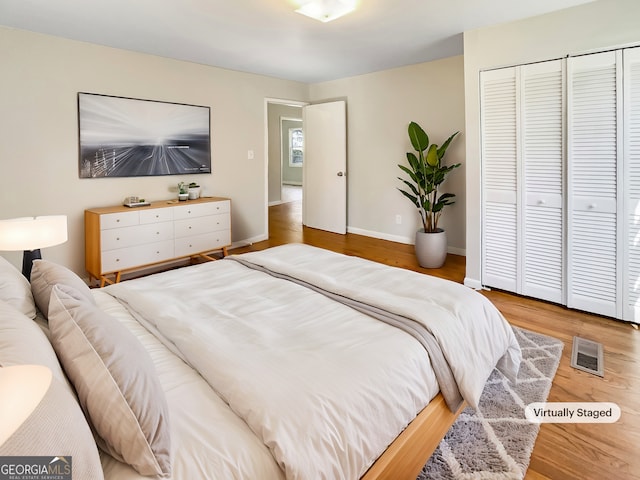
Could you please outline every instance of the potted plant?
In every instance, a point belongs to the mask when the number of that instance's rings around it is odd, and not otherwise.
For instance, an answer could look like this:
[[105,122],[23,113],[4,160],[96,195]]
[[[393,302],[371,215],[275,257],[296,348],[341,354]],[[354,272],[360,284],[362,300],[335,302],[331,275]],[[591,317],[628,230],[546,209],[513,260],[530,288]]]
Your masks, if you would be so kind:
[[179,182],[178,185],[178,197],[179,201],[185,201],[187,200],[189,195],[188,190],[188,185],[184,182]]
[[191,182],[188,186],[188,198],[189,200],[198,199],[200,196],[200,186],[195,182]]
[[438,226],[439,219],[445,206],[453,204],[455,195],[450,193],[441,193],[437,190],[450,171],[460,166],[460,163],[448,166],[442,164],[442,160],[451,142],[459,132],[455,132],[440,146],[430,143],[429,137],[421,127],[415,122],[411,122],[408,128],[408,132],[411,143],[416,153],[410,152],[405,153],[410,167],[398,165],[400,169],[408,175],[409,179],[398,177],[409,189],[399,188],[400,192],[416,206],[422,222],[422,227],[416,234],[415,245],[417,258],[420,265],[427,268],[439,268],[444,264],[447,253],[447,245],[446,232]]

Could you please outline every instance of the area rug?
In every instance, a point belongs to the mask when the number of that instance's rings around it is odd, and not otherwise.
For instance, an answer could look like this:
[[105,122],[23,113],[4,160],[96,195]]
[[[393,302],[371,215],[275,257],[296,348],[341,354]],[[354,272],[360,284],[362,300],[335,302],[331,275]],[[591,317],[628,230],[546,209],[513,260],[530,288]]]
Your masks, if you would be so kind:
[[450,480],[475,479],[500,480],[524,478],[539,429],[539,424],[529,423],[525,418],[524,409],[529,403],[546,401],[560,360],[563,344],[560,340],[519,328],[513,328],[523,353],[517,384],[513,385],[495,369],[491,375],[482,394],[478,411],[468,407],[461,414],[444,438],[420,474],[417,480]]

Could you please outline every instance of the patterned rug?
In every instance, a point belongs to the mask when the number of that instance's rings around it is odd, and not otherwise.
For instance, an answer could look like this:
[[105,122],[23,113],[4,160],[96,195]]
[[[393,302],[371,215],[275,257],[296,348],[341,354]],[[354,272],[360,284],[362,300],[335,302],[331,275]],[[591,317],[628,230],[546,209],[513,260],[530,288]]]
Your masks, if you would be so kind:
[[506,378],[495,369],[491,375],[482,394],[478,411],[466,408],[451,428],[419,475],[418,480],[484,479],[491,480],[524,478],[539,429],[539,424],[530,423],[525,419],[524,410],[529,403],[546,401],[560,360],[563,344],[560,340],[519,328],[513,327],[523,354],[517,385],[510,384]]

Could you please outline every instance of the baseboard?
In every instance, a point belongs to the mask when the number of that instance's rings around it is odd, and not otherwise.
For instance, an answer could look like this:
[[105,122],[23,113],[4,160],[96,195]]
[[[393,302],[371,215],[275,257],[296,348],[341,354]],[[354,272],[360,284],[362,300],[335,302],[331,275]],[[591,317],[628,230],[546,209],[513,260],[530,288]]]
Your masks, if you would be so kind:
[[414,243],[413,239],[406,237],[395,235],[388,234],[380,232],[372,231],[367,230],[353,227],[347,227],[347,232],[350,233],[366,236],[399,243],[408,244],[412,244]]
[[[347,232],[379,239],[405,244],[413,245],[415,242],[415,237],[406,237],[397,235],[393,235],[380,232],[373,231],[352,227],[347,227]],[[447,252],[455,255],[466,256],[466,250],[464,249],[448,246]]]

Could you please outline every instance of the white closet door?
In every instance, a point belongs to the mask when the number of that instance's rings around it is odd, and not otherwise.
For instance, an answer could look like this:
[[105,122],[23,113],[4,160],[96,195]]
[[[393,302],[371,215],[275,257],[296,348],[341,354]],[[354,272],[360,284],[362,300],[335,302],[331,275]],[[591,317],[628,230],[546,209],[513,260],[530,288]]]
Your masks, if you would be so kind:
[[640,323],[640,47],[624,50],[623,54],[624,72],[624,151],[623,172],[625,199],[624,212],[623,216],[625,247],[624,256],[623,300],[623,319]]
[[520,198],[523,206],[522,231],[522,277],[520,293],[534,297],[559,303],[564,303],[563,287],[564,283],[563,191],[564,147],[564,61],[558,60],[521,66],[521,130],[522,159],[524,180]]
[[609,316],[618,317],[617,302],[620,281],[618,264],[619,240],[617,229],[617,213],[620,208],[617,160],[621,151],[618,128],[621,120],[620,97],[621,77],[619,73],[621,52],[607,52],[567,59],[568,85],[568,220],[567,265],[567,306]]
[[482,281],[483,285],[515,292],[518,290],[517,280],[518,264],[518,164],[517,113],[519,109],[517,68],[507,68],[493,71],[482,72],[481,77],[482,182],[483,201],[482,268]]

